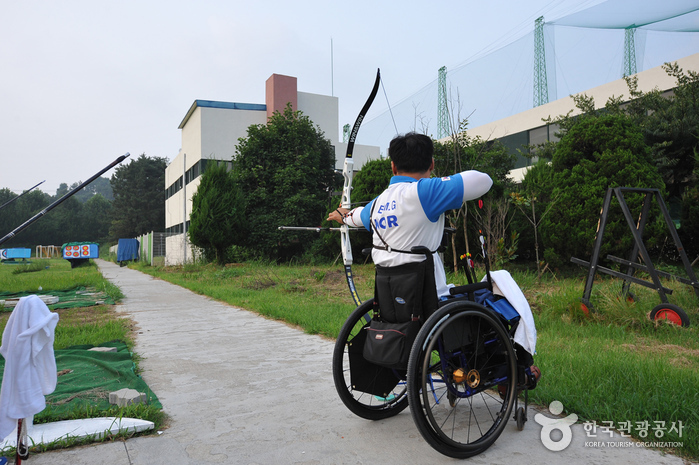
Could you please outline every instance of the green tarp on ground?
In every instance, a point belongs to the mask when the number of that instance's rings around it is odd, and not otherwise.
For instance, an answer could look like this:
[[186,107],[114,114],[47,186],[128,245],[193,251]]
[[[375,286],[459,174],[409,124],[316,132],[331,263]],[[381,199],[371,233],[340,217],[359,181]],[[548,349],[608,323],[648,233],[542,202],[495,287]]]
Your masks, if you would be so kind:
[[[92,345],[73,346],[68,348],[54,351],[59,375],[55,391],[46,397],[47,408],[54,414],[60,415],[78,411],[84,411],[88,408],[102,410],[110,408],[109,393],[125,388],[130,388],[146,394],[148,404],[159,408],[163,408],[157,397],[134,371],[135,366],[131,354],[123,342],[114,341],[102,344],[98,347],[115,347],[118,352],[106,352],[90,351]],[[6,360],[0,355],[0,383]]]
[[[16,293],[6,292],[0,292],[0,300],[20,298],[25,296],[34,294],[41,295],[49,295],[59,297],[58,303],[48,305],[49,309],[53,310],[57,309],[94,306],[100,304],[113,305],[116,303],[105,293],[92,288],[86,288],[82,286],[61,290],[51,290],[38,292],[20,292]],[[5,308],[5,311],[12,311],[12,308]]]

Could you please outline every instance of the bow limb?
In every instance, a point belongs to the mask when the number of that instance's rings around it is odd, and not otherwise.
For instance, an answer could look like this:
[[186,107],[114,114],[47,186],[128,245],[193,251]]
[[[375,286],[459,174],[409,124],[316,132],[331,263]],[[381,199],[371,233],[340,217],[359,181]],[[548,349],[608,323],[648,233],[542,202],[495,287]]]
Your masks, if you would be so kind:
[[[377,70],[376,79],[370,95],[361,110],[355,122],[349,137],[343,170],[343,174],[344,182],[341,206],[347,209],[351,209],[351,201],[350,201],[353,177],[353,151],[356,138],[359,128],[375,98],[380,84],[380,70]],[[346,277],[351,295],[357,307],[361,304],[361,300],[358,295],[354,281],[351,266],[353,262],[353,258],[349,234],[349,228],[345,223],[340,227],[342,254]]]

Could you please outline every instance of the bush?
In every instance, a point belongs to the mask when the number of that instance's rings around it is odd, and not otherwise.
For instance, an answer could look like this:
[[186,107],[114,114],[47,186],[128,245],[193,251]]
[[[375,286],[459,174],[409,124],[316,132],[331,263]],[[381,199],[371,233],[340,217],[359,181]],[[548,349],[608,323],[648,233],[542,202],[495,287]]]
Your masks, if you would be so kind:
[[[541,233],[546,251],[545,258],[554,265],[559,265],[574,256],[581,258],[590,256],[593,248],[600,212],[607,189],[622,186],[628,187],[664,189],[664,184],[652,161],[649,147],[645,143],[641,130],[622,114],[596,114],[592,113],[566,120],[563,136],[557,145],[552,161],[553,181],[547,186],[543,186],[543,197],[557,200],[551,212],[541,223]],[[634,238],[617,202],[613,202],[607,216],[608,220],[601,252],[603,258],[608,254],[627,256]],[[665,227],[659,214],[651,214],[646,229],[649,247],[661,241]],[[625,196],[634,217],[638,217],[642,199],[639,194]]]
[[695,186],[687,191],[683,197],[681,215],[681,225],[678,231],[682,244],[690,261],[695,257],[699,255],[699,186]]

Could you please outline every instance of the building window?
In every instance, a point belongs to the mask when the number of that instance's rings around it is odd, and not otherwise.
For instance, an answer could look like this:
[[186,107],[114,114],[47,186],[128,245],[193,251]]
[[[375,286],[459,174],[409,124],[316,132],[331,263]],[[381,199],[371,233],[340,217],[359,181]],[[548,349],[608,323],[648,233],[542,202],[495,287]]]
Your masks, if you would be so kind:
[[183,223],[179,223],[179,224],[166,228],[165,232],[168,234],[174,234],[172,235],[178,234],[182,234],[183,232]]
[[173,196],[176,193],[183,188],[183,181],[182,177],[179,177],[173,184],[166,189],[166,200]]

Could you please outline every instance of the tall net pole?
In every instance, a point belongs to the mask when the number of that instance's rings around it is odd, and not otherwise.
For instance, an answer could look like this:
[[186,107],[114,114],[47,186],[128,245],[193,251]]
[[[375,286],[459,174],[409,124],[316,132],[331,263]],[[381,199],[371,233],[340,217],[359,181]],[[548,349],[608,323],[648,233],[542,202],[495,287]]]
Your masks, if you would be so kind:
[[623,76],[630,76],[637,73],[635,38],[636,27],[630,27],[625,29],[624,52]]
[[438,70],[438,138],[441,139],[449,135],[449,124],[447,100],[446,79],[446,67],[444,66]]
[[546,66],[545,48],[544,41],[544,17],[542,16],[535,20],[535,28],[534,35],[535,45],[534,84],[534,97],[533,106],[536,107],[548,103],[548,88]]

